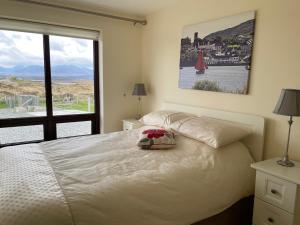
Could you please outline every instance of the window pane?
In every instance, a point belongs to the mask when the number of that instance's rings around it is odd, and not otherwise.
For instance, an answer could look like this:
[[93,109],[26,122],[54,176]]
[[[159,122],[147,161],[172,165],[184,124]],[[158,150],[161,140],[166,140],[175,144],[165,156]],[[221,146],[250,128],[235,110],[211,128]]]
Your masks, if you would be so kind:
[[82,121],[84,122],[80,122],[62,123],[58,123],[57,126],[57,138],[69,137],[83,135],[87,135],[91,134],[91,121]]
[[93,41],[91,40],[75,38],[55,36],[50,36],[50,52],[51,62],[52,84],[52,96],[54,115],[82,114],[87,113],[94,113],[94,82],[93,59]]
[[0,119],[7,118],[42,116],[46,116],[45,101],[45,85],[44,72],[43,49],[43,36],[40,34],[36,34],[12,31],[0,30]]
[[42,140],[44,139],[43,132],[43,126],[41,125],[35,125],[33,126],[26,126],[16,127],[0,128],[0,144],[6,144],[22,142],[33,141]]

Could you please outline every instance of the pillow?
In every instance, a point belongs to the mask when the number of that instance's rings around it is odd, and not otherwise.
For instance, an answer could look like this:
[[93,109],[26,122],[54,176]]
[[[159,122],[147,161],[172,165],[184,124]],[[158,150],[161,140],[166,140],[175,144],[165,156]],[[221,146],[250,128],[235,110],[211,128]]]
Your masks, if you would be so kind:
[[138,142],[138,146],[142,149],[150,150],[151,149],[167,149],[171,148],[175,146],[175,141],[174,134],[171,132],[167,131],[163,129],[148,129],[141,132],[140,137]]
[[208,117],[203,116],[201,117],[192,117],[177,121],[175,123],[171,124],[170,128],[175,131],[184,136],[195,139],[204,143],[214,148],[218,148],[225,145],[238,141],[249,135],[251,133],[251,129],[242,124],[227,121]]
[[187,113],[172,111],[165,110],[161,110],[159,111],[152,112],[148,114],[147,114],[140,119],[139,121],[145,125],[156,126],[167,128],[168,128],[170,124],[178,120],[180,120],[188,117],[191,115],[185,114]]

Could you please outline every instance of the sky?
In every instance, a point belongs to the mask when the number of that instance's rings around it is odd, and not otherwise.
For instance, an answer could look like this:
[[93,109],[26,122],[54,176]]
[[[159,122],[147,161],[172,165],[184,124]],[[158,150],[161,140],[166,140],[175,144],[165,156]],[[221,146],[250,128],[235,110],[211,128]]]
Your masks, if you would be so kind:
[[[19,65],[43,65],[43,36],[40,34],[27,33],[23,32],[9,31],[0,30],[0,67],[11,67]],[[93,64],[93,41],[84,39],[74,38],[55,36],[50,36],[50,45],[51,65],[75,64],[81,66],[92,68]]]
[[194,39],[194,33],[198,31],[198,37],[203,38],[208,35],[217,31],[223,30],[238,25],[243,22],[247,21],[251,19],[254,19],[255,15],[255,11],[251,11],[240,14],[231,16],[229,16],[218,19],[200,23],[192,25],[185,26],[183,29],[182,38],[190,37],[193,43]]

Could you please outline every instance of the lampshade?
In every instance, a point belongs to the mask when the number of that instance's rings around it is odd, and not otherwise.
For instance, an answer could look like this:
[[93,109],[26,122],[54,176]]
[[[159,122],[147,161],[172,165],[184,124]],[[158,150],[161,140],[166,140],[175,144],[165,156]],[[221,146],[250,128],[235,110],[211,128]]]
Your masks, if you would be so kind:
[[292,89],[282,89],[281,94],[278,101],[276,106],[273,112],[277,114],[289,116],[300,116],[300,90]]
[[142,83],[136,83],[134,86],[133,92],[132,95],[137,96],[146,96],[147,94],[146,95],[145,85]]

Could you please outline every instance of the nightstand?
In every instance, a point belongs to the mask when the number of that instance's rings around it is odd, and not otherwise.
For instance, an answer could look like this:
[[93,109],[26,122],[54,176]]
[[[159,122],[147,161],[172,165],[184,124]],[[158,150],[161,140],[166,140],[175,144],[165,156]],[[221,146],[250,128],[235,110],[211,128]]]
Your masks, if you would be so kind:
[[256,169],[256,174],[255,197],[253,219],[253,225],[300,225],[300,163],[296,162],[294,167],[284,167],[277,164],[276,162],[279,158],[267,160],[252,164],[251,167]]
[[123,120],[123,129],[124,131],[129,130],[136,129],[143,126],[143,124],[137,120],[135,119],[127,119]]

